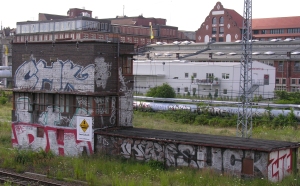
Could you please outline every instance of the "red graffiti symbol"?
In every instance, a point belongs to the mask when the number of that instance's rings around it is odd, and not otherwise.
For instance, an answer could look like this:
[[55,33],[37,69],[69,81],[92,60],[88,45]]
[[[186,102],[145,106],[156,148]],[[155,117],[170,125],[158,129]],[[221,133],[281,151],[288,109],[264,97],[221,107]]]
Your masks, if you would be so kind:
[[31,134],[26,135],[28,136],[29,144],[31,144],[34,140],[34,136]]

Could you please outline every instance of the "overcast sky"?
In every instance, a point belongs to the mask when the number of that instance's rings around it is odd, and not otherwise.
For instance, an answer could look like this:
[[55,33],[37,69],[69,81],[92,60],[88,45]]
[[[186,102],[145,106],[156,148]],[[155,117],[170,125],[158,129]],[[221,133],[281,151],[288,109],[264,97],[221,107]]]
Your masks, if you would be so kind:
[[[69,8],[83,8],[93,11],[93,17],[98,16],[98,18],[110,18],[115,17],[118,15],[123,15],[123,4],[124,6],[124,14],[128,16],[137,16],[143,14],[144,17],[150,17],[163,18],[167,19],[167,25],[176,26],[181,30],[194,31],[198,29],[200,24],[204,21],[206,17],[218,1],[214,0],[106,0],[53,0],[49,1],[33,0],[15,0],[1,5],[3,5],[0,12],[0,17],[3,27],[7,27],[16,28],[16,22],[20,22],[30,20],[38,20],[38,13],[45,13],[61,15],[66,15]],[[300,16],[299,6],[300,2],[299,0],[291,0],[277,1],[265,0],[252,0],[252,17],[256,18],[279,17]],[[243,12],[244,0],[222,0],[221,2],[226,9],[233,9],[243,16]]]

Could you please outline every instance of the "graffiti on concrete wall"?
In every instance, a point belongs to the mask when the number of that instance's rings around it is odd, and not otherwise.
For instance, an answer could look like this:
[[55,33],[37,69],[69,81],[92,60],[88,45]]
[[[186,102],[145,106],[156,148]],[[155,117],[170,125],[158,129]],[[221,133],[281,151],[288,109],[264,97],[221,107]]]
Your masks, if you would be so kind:
[[[241,175],[242,167],[242,160],[244,157],[244,153],[251,157],[254,157],[256,152],[231,149],[226,149],[210,147],[181,144],[167,143],[155,141],[125,138],[121,138],[109,136],[97,135],[97,140],[95,150],[98,151],[113,155],[120,155],[126,158],[132,158],[144,161],[154,160],[158,161],[165,162],[167,166],[188,166],[200,169],[208,167],[220,172],[233,174],[236,175]],[[267,161],[268,153],[262,153],[255,159],[254,168],[254,175],[260,175],[263,177],[267,177],[267,172],[265,171],[267,164],[264,169],[259,163],[260,161],[264,165]]]
[[76,129],[63,128],[64,132],[62,139],[59,139],[57,133],[58,129],[53,127],[42,127],[44,130],[41,137],[37,136],[39,125],[19,124],[12,124],[12,141],[13,147],[20,149],[28,149],[37,150],[42,149],[47,151],[51,149],[51,151],[58,155],[62,155],[75,156],[82,154],[85,150],[87,154],[93,154],[93,142],[81,141],[76,140]]
[[108,79],[111,75],[111,63],[107,62],[104,61],[106,60],[102,57],[97,57],[95,60],[95,74],[96,86],[98,87],[102,87],[104,90],[106,87],[107,81]]
[[285,150],[275,151],[270,153],[269,155],[268,174],[269,180],[273,181],[275,182],[280,181],[286,176],[291,174],[292,170],[292,153],[291,149],[287,149]]
[[120,96],[120,100],[119,105],[120,103],[120,107],[119,122],[120,126],[132,126],[133,107],[133,92],[132,88],[129,88],[125,85],[130,82],[128,81],[127,83],[126,80],[122,73],[122,69],[120,66],[119,71],[119,80],[121,84],[120,88],[120,92],[124,92],[124,96]]
[[[64,61],[59,60],[56,62],[52,62],[50,66],[47,66],[47,62],[42,59],[37,62],[33,59],[30,61],[25,62],[15,71],[15,82],[16,88],[22,89],[23,88],[39,90],[48,89],[46,90],[61,91],[89,91],[94,92],[94,79],[95,67],[93,63],[85,67],[80,66],[75,64],[70,60]],[[50,86],[46,89],[46,84]]]
[[[45,126],[62,126],[67,127],[76,128],[77,115],[78,116],[86,116],[91,115],[92,111],[92,108],[88,110],[85,108],[80,107],[76,109],[73,115],[69,117],[70,116],[64,116],[62,115],[60,107],[54,106],[47,106],[45,111],[41,112],[40,115],[36,116],[39,118],[37,120],[39,124],[41,124]],[[31,102],[30,98],[26,97],[20,97],[15,102],[16,106],[15,113],[17,119],[16,122],[30,123],[34,122],[32,120],[33,115],[32,112],[29,112],[29,109],[32,109],[30,104]],[[82,100],[80,96],[76,96],[77,100]]]
[[113,127],[115,125],[116,119],[116,97],[112,97],[111,107],[112,111],[111,112],[110,123]]
[[19,97],[15,102],[15,106],[16,110],[15,114],[17,119],[17,121],[28,123],[30,123],[32,120],[32,114],[27,111],[30,109],[31,109],[29,103],[31,102],[30,98],[26,97]]

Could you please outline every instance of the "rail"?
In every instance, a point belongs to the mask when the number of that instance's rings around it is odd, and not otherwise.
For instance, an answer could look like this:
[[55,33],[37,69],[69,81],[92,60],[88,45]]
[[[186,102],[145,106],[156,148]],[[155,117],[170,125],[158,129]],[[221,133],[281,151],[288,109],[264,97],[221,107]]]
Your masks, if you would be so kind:
[[67,184],[63,183],[59,183],[55,181],[48,179],[47,180],[44,178],[31,177],[20,174],[9,172],[3,171],[5,170],[0,170],[0,182],[4,183],[6,182],[11,184],[14,185],[28,186],[29,185],[33,186],[37,185],[38,186],[42,185],[53,186],[63,186]]

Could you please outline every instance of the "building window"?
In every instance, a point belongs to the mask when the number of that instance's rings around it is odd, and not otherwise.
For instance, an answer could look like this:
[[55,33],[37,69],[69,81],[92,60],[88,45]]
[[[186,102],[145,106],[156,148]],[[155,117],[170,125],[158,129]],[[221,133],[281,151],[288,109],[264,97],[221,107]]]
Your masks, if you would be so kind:
[[[104,40],[104,35],[100,34],[99,37],[100,40]],[[121,40],[121,42],[122,42],[122,41]]]
[[180,92],[180,88],[177,88],[177,92],[179,93]]
[[286,79],[282,79],[282,84],[286,84]]
[[223,94],[227,94],[227,89],[223,89]]
[[271,29],[270,32],[270,34],[283,34],[284,33],[284,29]]
[[138,38],[134,38],[134,43],[138,43]]
[[212,20],[212,24],[217,24],[217,20],[215,16]]
[[123,43],[125,42],[125,37],[120,37],[120,42],[124,42]]
[[132,58],[129,56],[123,56],[121,59],[121,65],[120,65],[122,68],[122,74],[125,75],[132,75]]
[[279,61],[278,67],[278,71],[281,72],[285,71],[284,70],[284,62],[283,61]]
[[224,27],[219,27],[219,34],[224,34]]
[[267,34],[267,31],[265,30],[261,30],[261,34]]
[[188,78],[189,74],[187,73],[185,73],[185,78]]
[[55,94],[54,105],[55,103],[55,108],[59,109],[54,111],[57,111],[55,112],[65,113],[69,113],[70,105],[70,97],[69,95],[61,94]]
[[222,73],[222,79],[229,79],[229,73]]
[[278,80],[277,78],[275,84],[280,84],[279,78]]
[[219,24],[224,24],[224,17],[220,17],[219,22]]
[[224,42],[224,38],[223,37],[219,37],[219,42]]
[[275,90],[284,91],[286,91],[286,86],[275,86]]
[[216,34],[217,33],[217,29],[218,28],[214,27],[212,29],[212,34]]
[[253,30],[253,34],[259,34],[259,30]]
[[211,42],[216,42],[216,37],[212,37],[211,40]]
[[206,79],[210,79],[214,77],[214,74],[212,73],[206,73]]
[[193,73],[193,78],[197,78],[197,73]]
[[184,92],[188,92],[188,87],[185,87],[184,90]]
[[296,84],[296,79],[291,79],[291,84]]
[[44,136],[44,127],[37,127],[37,137],[43,138]]
[[295,72],[299,72],[300,70],[300,62],[298,61],[297,60],[294,64],[294,70]]

